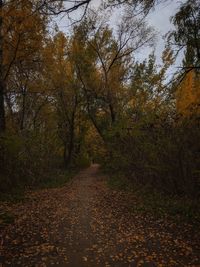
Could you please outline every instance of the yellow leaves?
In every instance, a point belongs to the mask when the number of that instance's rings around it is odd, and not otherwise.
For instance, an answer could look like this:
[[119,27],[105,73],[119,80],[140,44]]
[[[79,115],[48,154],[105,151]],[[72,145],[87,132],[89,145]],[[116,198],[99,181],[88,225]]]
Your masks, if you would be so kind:
[[194,70],[193,70],[186,74],[186,76],[179,86],[176,92],[176,103],[177,111],[185,116],[187,116],[193,114],[198,114],[200,111],[199,105],[200,103],[200,75]]
[[10,1],[4,8],[4,21],[3,25],[4,43],[4,52],[3,63],[5,67],[5,72],[9,70],[10,66],[11,66],[15,63],[24,62],[27,64],[32,64],[34,58],[38,57],[38,51],[40,51],[43,45],[44,40],[46,32],[45,28],[46,26],[46,18],[37,12],[33,12],[31,1],[25,0],[19,1]]
[[[198,232],[194,240],[188,240],[183,238],[181,234],[186,233],[190,236],[187,225],[183,224],[183,228],[166,219],[162,221],[144,214],[131,213],[128,207],[135,205],[142,200],[131,194],[124,192],[115,191],[106,187],[104,181],[101,176],[96,174],[94,170],[88,169],[81,173],[69,187],[60,188],[48,190],[35,191],[29,195],[29,200],[13,207],[17,216],[23,219],[18,219],[16,224],[12,225],[3,233],[6,264],[15,266],[18,264],[21,266],[74,266],[78,261],[80,266],[97,266],[99,265],[107,267],[112,266],[158,266],[163,267],[192,266],[198,266],[199,259],[198,250],[199,243]],[[14,252],[15,247],[19,248]],[[27,216],[22,216],[25,212]]]

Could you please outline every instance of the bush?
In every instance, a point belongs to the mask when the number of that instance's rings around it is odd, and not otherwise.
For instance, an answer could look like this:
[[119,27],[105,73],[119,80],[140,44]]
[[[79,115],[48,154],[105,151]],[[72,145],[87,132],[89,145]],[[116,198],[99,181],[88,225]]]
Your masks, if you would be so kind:
[[194,197],[198,197],[200,189],[200,143],[199,145],[200,135],[198,120],[186,119],[177,121],[176,118],[171,117],[169,120],[160,121],[155,116],[153,120],[144,119],[135,123],[134,127],[115,131],[110,134],[108,149],[109,151],[108,156],[104,162],[104,166],[113,172],[120,173],[124,173],[129,179],[135,183],[146,185],[147,184],[167,192],[182,195],[186,194]]
[[49,134],[33,132],[30,132],[22,135],[12,134],[5,134],[3,138],[1,138],[0,145],[3,148],[2,153],[3,157],[2,162],[0,178],[0,191],[4,192],[14,187],[18,187],[26,185],[34,185],[40,182],[45,179],[48,174],[52,172],[52,169],[56,167],[58,154],[58,148],[57,142],[53,135]]

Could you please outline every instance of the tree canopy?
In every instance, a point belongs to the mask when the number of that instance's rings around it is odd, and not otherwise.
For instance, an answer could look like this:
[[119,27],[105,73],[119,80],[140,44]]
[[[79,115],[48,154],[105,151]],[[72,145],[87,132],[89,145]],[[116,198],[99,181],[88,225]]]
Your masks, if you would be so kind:
[[[0,2],[1,13],[0,20],[1,35],[0,40],[0,113],[1,151],[0,155],[1,169],[7,179],[5,184],[14,183],[19,180],[27,179],[26,183],[35,183],[52,168],[65,167],[84,166],[95,160],[115,171],[120,171],[136,182],[155,184],[169,191],[180,193],[189,191],[188,194],[196,191],[198,180],[198,166],[199,158],[193,156],[198,150],[199,124],[198,120],[199,94],[192,91],[198,91],[199,69],[199,1],[189,0],[180,5],[180,9],[171,20],[175,27],[168,35],[166,41],[166,48],[163,52],[163,64],[158,66],[154,50],[144,61],[136,60],[138,52],[147,47],[151,47],[155,40],[155,30],[148,25],[144,15],[159,1],[111,1],[106,4],[113,7],[121,5],[131,5],[133,9],[125,8],[123,15],[114,30],[107,19],[102,17],[102,11],[85,13],[81,20],[71,26],[71,30],[68,34],[57,29],[49,30],[52,16],[69,13],[82,7],[86,10],[91,1],[53,1],[12,0]],[[178,76],[174,76],[175,83],[168,82],[168,70],[173,67],[175,57],[182,48],[184,52],[183,62]],[[136,15],[133,10],[138,11],[142,6],[143,10]]]

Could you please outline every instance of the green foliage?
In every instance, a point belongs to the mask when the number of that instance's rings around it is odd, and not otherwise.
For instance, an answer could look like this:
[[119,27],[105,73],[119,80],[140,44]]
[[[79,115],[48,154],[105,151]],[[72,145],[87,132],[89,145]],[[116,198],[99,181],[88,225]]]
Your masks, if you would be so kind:
[[184,49],[184,57],[183,64],[185,68],[195,67],[199,68],[200,60],[200,17],[199,0],[187,0],[186,2],[181,4],[179,11],[171,19],[175,27],[175,30],[171,31],[168,36],[168,42],[171,47],[176,46],[178,52]]

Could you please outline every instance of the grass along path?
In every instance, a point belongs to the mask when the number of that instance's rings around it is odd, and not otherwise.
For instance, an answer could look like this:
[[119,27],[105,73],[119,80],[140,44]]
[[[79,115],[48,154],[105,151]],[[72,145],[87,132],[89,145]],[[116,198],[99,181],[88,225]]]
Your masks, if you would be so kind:
[[[92,165],[91,167],[81,172],[74,178],[73,182],[60,188],[52,189],[44,189],[28,193],[24,202],[13,204],[0,203],[0,209],[15,217],[10,224],[6,224],[1,227],[1,252],[0,261],[3,266],[12,266],[41,267],[45,266],[96,267],[106,267],[110,266],[117,267],[152,266],[175,267],[188,266],[200,267],[200,231],[194,230],[192,225],[187,223],[177,224],[169,219],[160,219],[148,214],[137,212],[138,197],[131,193],[116,191],[107,187],[106,178],[99,170],[99,165]],[[132,212],[136,206],[136,212]]]

